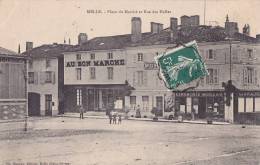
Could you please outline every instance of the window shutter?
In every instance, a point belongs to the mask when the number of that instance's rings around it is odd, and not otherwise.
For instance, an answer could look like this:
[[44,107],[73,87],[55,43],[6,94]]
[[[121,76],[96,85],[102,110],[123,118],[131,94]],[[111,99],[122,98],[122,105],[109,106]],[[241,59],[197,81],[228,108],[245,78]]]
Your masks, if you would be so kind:
[[206,59],[209,59],[209,50],[206,50]]
[[55,84],[55,72],[52,72],[52,83]]
[[247,68],[244,68],[244,73],[243,71],[244,75],[243,73],[244,81],[244,85],[247,85],[248,79],[248,77]]
[[146,87],[148,85],[148,81],[147,72],[145,70],[143,73],[143,82]]
[[34,84],[38,84],[38,72],[34,72]]
[[133,86],[136,86],[136,72],[134,70],[133,75]]
[[212,50],[213,52],[213,59],[216,59],[216,56],[218,49],[214,50]]
[[258,76],[256,68],[254,71],[254,75],[255,81],[254,80],[256,86],[258,83]]
[[134,54],[133,57],[133,63],[136,63],[137,61],[138,54]]

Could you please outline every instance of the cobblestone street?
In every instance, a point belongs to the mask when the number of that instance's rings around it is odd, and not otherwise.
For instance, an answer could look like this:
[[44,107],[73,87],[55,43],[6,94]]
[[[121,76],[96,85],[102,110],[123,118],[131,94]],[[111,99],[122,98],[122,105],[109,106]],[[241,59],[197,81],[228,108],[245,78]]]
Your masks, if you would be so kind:
[[136,121],[124,120],[121,125],[110,125],[108,120],[102,119],[93,119],[85,118],[83,121],[78,118],[61,118],[48,118],[40,120],[30,120],[29,125],[29,129],[27,133],[23,132],[24,122],[1,123],[0,144],[1,149],[0,154],[1,164],[9,164],[22,163],[27,164],[31,163],[38,164],[42,163],[55,164],[104,164],[116,164],[120,165],[125,164],[151,164],[155,165],[160,164],[245,164],[259,165],[260,161],[260,133],[259,126],[247,126],[243,128],[239,125],[216,125],[194,124]]

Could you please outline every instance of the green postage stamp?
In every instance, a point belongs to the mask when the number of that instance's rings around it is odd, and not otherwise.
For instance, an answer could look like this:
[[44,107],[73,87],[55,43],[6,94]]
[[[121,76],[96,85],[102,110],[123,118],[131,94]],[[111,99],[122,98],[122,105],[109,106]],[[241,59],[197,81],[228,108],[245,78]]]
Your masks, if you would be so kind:
[[155,60],[160,70],[160,75],[164,81],[168,89],[175,89],[180,85],[186,84],[192,82],[192,81],[205,76],[208,74],[206,67],[199,53],[198,48],[196,41],[192,41],[184,45],[173,49],[161,55],[155,57]]

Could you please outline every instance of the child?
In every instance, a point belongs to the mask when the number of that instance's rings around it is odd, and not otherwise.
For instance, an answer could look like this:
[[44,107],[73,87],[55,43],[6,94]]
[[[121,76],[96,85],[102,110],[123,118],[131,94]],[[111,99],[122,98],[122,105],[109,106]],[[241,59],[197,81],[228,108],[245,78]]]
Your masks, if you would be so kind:
[[116,124],[116,114],[113,114],[113,124]]
[[118,117],[118,124],[121,124],[122,119],[120,114]]

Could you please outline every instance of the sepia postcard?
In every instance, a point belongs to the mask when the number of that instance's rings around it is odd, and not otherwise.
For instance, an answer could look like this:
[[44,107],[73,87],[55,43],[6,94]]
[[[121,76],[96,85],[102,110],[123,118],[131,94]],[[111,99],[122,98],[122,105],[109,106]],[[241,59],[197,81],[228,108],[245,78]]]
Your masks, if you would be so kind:
[[5,165],[248,165],[260,165],[260,24],[259,19],[260,1],[254,0],[101,0],[0,0],[0,164]]

